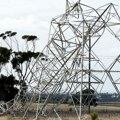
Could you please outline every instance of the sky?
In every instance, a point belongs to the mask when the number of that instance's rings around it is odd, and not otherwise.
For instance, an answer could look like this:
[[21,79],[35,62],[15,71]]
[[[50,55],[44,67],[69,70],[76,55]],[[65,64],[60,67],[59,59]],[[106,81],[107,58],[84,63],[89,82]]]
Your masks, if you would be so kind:
[[[18,37],[19,37],[26,34],[29,35],[37,35],[40,40],[40,42],[39,49],[42,50],[47,43],[48,39],[50,25],[51,19],[65,12],[65,8],[66,0],[0,0],[0,33],[10,30],[12,31],[16,31],[18,33]],[[119,6],[117,8],[119,12],[120,10],[120,1],[118,0],[81,0],[81,2],[85,4],[93,7],[96,8],[108,3],[113,3]],[[77,1],[75,0],[69,0],[72,1]],[[113,53],[113,50],[112,51]]]
[[[18,34],[18,36],[21,36],[27,34],[37,35],[41,42],[42,46],[40,46],[41,51],[46,44],[47,44],[49,31],[50,23],[50,22],[54,17],[63,13],[64,13],[66,0],[0,0],[0,33],[4,32],[8,30],[16,31]],[[96,8],[105,4],[110,3],[114,3],[120,6],[120,1],[118,0],[92,0],[92,3],[91,0],[81,0],[81,2],[88,5]],[[77,1],[75,0],[69,0],[72,1]]]
[[3,32],[9,30],[16,31],[20,37],[20,35],[28,34],[37,35],[40,40],[42,43],[41,50],[43,47],[47,43],[49,30],[50,25],[50,21],[56,16],[64,12],[65,5],[65,1],[63,0],[55,1],[57,0],[0,0],[0,32]]

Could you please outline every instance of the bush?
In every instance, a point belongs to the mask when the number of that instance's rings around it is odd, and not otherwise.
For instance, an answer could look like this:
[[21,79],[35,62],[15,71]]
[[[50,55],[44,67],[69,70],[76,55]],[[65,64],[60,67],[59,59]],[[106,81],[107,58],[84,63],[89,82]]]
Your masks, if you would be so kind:
[[71,108],[69,108],[70,113],[72,111],[74,110]]
[[92,120],[98,120],[98,114],[95,112],[94,112],[90,114]]

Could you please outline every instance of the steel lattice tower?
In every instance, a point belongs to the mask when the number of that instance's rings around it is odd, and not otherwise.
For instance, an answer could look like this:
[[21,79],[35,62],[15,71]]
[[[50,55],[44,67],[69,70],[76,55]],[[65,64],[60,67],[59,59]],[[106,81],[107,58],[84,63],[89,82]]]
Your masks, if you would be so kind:
[[[47,56],[46,58],[46,62],[42,62],[40,58],[37,62],[39,69],[41,68],[44,70],[40,70],[40,74],[43,81],[40,81],[45,83],[42,88],[41,92],[48,92],[48,96],[42,107],[41,111],[43,111],[45,106],[47,106],[51,94],[59,94],[63,93],[72,97],[72,94],[78,91],[81,91],[86,88],[90,89],[94,89],[96,92],[96,94],[100,92],[105,82],[108,77],[112,83],[118,94],[120,93],[118,88],[115,82],[111,77],[111,73],[115,72],[119,72],[120,71],[115,71],[108,68],[102,62],[100,59],[93,50],[94,47],[101,38],[105,31],[107,30],[118,40],[120,39],[119,38],[118,34],[113,31],[117,28],[115,27],[120,25],[120,18],[116,10],[114,5],[111,3],[103,6],[97,9],[92,8],[77,1],[74,4],[70,1],[66,0],[66,12],[63,14],[55,18],[51,21],[51,25],[48,44],[47,45],[43,52],[45,52]],[[77,116],[81,116],[83,103],[82,100],[82,93],[80,92],[80,108],[75,108]],[[88,103],[88,110],[90,113],[90,106]],[[117,19],[118,22],[114,21],[113,22],[113,18]],[[59,103],[63,102],[65,98],[63,98]],[[55,105],[53,110],[55,111]],[[88,97],[90,96],[88,93]]]

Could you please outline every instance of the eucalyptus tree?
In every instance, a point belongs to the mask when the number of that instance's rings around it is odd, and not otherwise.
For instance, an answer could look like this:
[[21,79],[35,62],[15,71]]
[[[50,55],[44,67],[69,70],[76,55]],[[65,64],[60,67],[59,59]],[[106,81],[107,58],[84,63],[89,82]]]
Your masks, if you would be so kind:
[[[38,56],[43,57],[41,56],[45,56],[43,53],[36,50],[36,41],[40,39],[37,38],[37,36],[31,35],[25,35],[21,37],[23,38],[18,39],[16,38],[17,32],[7,31],[5,33],[1,33],[0,35],[1,39],[0,56],[1,73],[0,82],[0,91],[2,88],[2,91],[0,93],[3,97],[4,98],[0,100],[4,100],[6,103],[6,99],[8,95],[8,94],[6,91],[6,89],[8,90],[11,96],[8,100],[14,99],[15,95],[19,95],[20,99],[21,99],[22,103],[25,102],[26,98],[27,97],[25,97],[28,92],[32,92],[32,86],[34,86],[35,82],[34,80],[35,76],[35,71],[37,70],[34,66]],[[6,93],[7,94],[2,95],[5,91]],[[15,92],[12,92],[13,91]]]
[[[18,92],[18,90],[14,85],[18,84],[18,82],[12,74],[8,76],[6,75],[1,74],[0,77],[0,97],[1,95],[0,100],[7,102],[13,99]],[[5,48],[7,47],[0,47],[0,69],[2,73],[2,69],[8,62],[9,64],[11,53],[12,55],[12,50],[10,49]]]

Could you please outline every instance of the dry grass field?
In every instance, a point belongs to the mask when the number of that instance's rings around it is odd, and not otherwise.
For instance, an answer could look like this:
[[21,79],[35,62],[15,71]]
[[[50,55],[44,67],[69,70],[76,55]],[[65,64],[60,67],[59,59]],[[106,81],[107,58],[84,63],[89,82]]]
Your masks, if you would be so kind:
[[[10,116],[2,116],[1,118],[0,116],[0,120],[37,120],[33,118],[23,118],[25,119],[21,118],[14,118]],[[104,117],[100,117],[96,120],[120,120],[120,116],[102,116]],[[71,117],[63,117],[62,120],[78,120],[80,119],[73,117],[75,118]],[[38,120],[60,120],[56,118],[51,118],[47,119],[43,118],[38,118]],[[83,119],[82,117],[81,120],[92,120],[90,116],[86,115]]]
[[[112,103],[110,104],[102,104],[96,107],[91,107],[91,111],[94,112],[96,112],[97,113],[99,118],[96,120],[120,120],[120,106],[119,102],[118,104],[114,104]],[[65,104],[67,105],[63,104],[65,105],[61,105],[60,104],[59,109],[61,112],[61,116],[60,116],[62,120],[78,120],[78,119],[74,113],[75,113],[75,112],[72,105],[69,105]],[[10,115],[5,115],[7,116],[2,116],[1,115],[0,120],[35,120],[34,117],[35,116],[31,117],[24,118],[18,117],[13,117]],[[59,119],[58,119],[53,116],[54,117],[50,117],[47,119],[43,117],[38,118],[38,120],[61,120]],[[82,115],[84,116],[80,119],[83,120],[92,120],[90,116],[91,115]],[[51,106],[50,104],[49,109]]]

